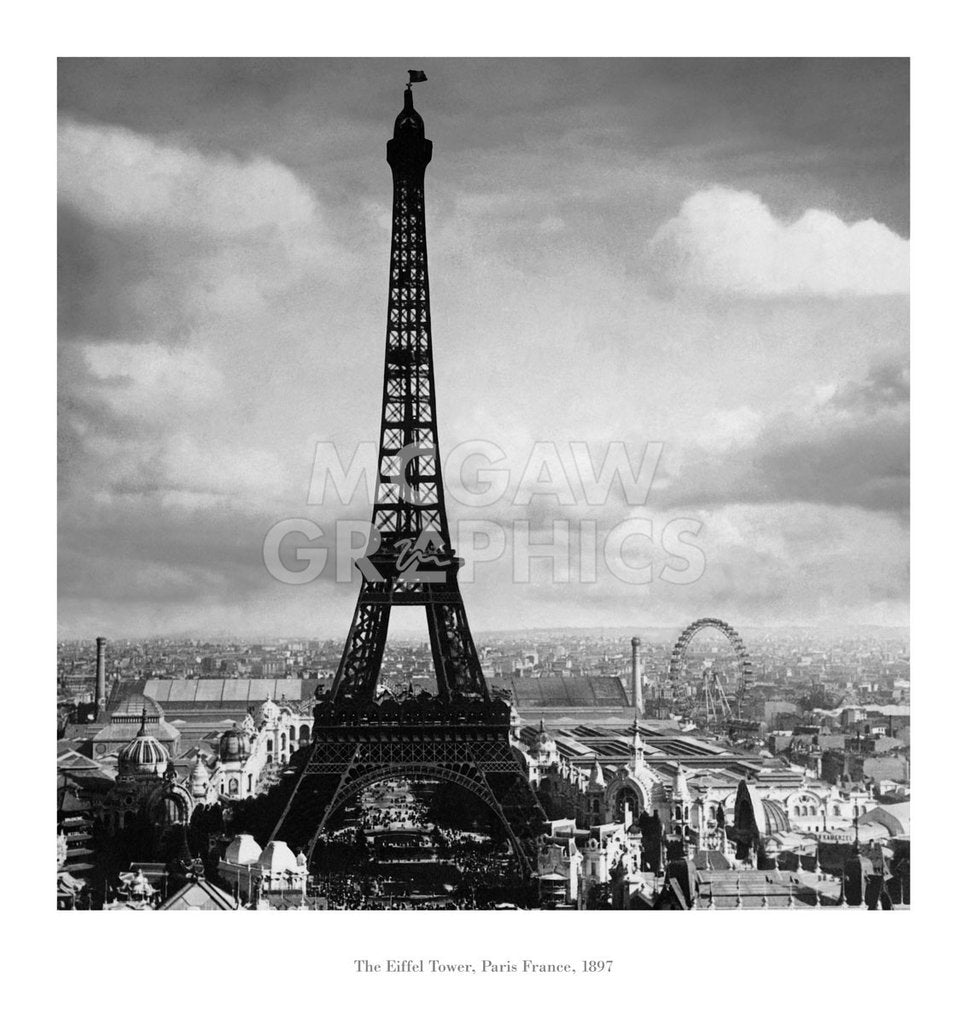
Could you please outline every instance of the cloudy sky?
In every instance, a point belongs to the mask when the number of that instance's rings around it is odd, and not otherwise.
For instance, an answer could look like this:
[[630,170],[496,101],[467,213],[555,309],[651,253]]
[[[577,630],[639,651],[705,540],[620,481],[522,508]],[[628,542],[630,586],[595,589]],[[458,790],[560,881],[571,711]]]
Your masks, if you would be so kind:
[[[427,215],[438,406],[443,452],[467,440],[499,447],[506,489],[485,508],[451,499],[451,521],[507,538],[503,555],[481,557],[463,587],[472,627],[678,625],[709,614],[741,624],[906,624],[908,609],[908,168],[908,74],[905,60],[404,60],[63,60],[59,70],[59,528],[61,636],[133,636],[173,632],[339,636],[348,628],[358,584],[336,580],[334,557],[315,581],[297,586],[275,580],[263,563],[263,539],[274,524],[295,517],[317,521],[330,547],[337,519],[367,518],[369,497],[360,486],[346,505],[311,485],[318,444],[332,445],[348,465],[357,444],[378,439],[392,181],[384,156],[407,67],[424,67],[430,79],[415,94],[435,151],[427,176]],[[570,447],[586,445],[595,466],[616,440],[639,462],[648,443],[662,446],[647,500],[613,488],[600,502],[587,499]],[[522,535],[533,545],[550,543],[556,520],[568,539],[566,580],[555,581],[550,559],[533,561],[528,582],[513,579]],[[604,560],[605,538],[629,519],[650,522],[653,540],[634,534],[621,549],[639,577],[619,579]],[[589,574],[578,569],[580,523],[593,522],[598,555]],[[696,525],[685,556],[661,539],[685,519]],[[690,564],[698,579],[673,582]]]

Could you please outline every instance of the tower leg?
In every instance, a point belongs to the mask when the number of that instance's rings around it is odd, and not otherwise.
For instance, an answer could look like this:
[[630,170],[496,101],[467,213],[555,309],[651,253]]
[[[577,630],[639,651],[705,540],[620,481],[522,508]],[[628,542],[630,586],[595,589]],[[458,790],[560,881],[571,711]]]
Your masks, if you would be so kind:
[[476,697],[487,697],[487,690],[462,601],[458,597],[455,601],[442,604],[427,604],[426,610],[430,642],[440,691],[448,697],[458,695]]
[[373,700],[378,682],[386,641],[391,606],[387,603],[376,603],[367,601],[365,592],[361,590],[352,624],[332,690],[342,695],[363,696]]

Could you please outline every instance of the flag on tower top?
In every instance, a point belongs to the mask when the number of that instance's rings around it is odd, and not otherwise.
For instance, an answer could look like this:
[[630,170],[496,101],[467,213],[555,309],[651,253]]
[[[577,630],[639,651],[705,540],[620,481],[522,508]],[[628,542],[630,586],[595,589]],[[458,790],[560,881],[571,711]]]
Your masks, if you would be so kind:
[[424,71],[420,70],[411,70],[408,71],[410,84],[423,82],[427,81],[427,77]]

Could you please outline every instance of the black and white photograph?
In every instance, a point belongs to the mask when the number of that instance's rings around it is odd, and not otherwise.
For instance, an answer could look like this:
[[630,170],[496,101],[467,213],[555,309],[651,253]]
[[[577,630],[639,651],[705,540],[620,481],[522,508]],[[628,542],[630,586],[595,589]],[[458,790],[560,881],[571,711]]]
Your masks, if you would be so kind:
[[[68,57],[57,60],[57,910],[67,911],[620,911],[823,910],[830,915],[911,909],[910,384],[910,61],[905,57],[380,58]],[[565,970],[534,957],[506,962],[496,952],[473,973]],[[463,970],[455,961],[398,958],[356,971]],[[574,955],[566,973],[609,973],[611,959]]]

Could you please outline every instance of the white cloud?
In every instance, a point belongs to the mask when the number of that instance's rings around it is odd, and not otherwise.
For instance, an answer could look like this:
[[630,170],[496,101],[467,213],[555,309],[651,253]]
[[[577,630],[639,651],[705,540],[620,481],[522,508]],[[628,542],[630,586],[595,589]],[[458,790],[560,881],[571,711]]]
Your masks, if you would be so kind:
[[277,454],[235,439],[225,439],[214,445],[202,445],[188,433],[167,438],[160,469],[168,487],[163,500],[175,506],[200,508],[215,504],[251,507],[264,512],[283,494],[289,481]]
[[268,450],[238,429],[237,420],[231,417],[233,398],[226,399],[224,374],[211,361],[211,353],[199,348],[171,348],[155,343],[87,343],[81,348],[89,378],[87,397],[106,409],[114,419],[108,429],[78,418],[75,429],[83,437],[86,453],[96,461],[96,499],[102,504],[139,502],[147,496],[151,503],[185,509],[223,507],[269,509],[293,487],[276,452]]
[[864,380],[843,382],[833,388],[814,387],[812,397],[770,417],[756,417],[744,408],[719,413],[722,425],[737,424],[735,444],[709,430],[695,432],[696,445],[679,462],[665,463],[674,477],[660,490],[678,503],[717,508],[731,504],[810,503],[819,506],[849,506],[906,519],[909,511],[909,372],[904,365],[886,364],[872,368]]
[[282,163],[258,154],[242,159],[224,151],[206,152],[114,126],[81,124],[65,116],[59,123],[59,199],[69,215],[62,218],[58,249],[64,266],[83,269],[62,303],[62,335],[124,336],[133,341],[151,338],[181,342],[186,333],[234,321],[238,326],[278,309],[278,302],[297,300],[326,279],[340,262],[329,231],[329,215],[310,188]]
[[761,412],[745,406],[716,410],[707,414],[692,434],[694,442],[710,451],[727,451],[741,445],[749,444],[758,436],[762,428],[764,418]]
[[311,223],[318,209],[314,195],[288,168],[259,155],[243,161],[227,153],[205,154],[195,149],[167,144],[120,127],[82,124],[65,117],[58,126],[58,182],[60,199],[94,221],[113,227],[148,227],[197,231],[221,237],[232,237],[271,227],[289,231]]
[[753,193],[715,187],[692,194],[683,204],[678,214],[660,227],[649,242],[649,254],[660,276],[668,283],[680,288],[756,296],[807,295],[871,295],[906,294],[909,290],[909,242],[874,220],[846,223],[830,212],[809,209],[798,220],[787,224],[776,218],[762,200]]
[[87,368],[97,382],[95,386],[97,395],[116,415],[166,423],[173,413],[212,402],[219,394],[223,381],[221,373],[213,366],[204,352],[188,347],[176,349],[156,343],[132,344],[124,342],[86,343],[83,350]]

